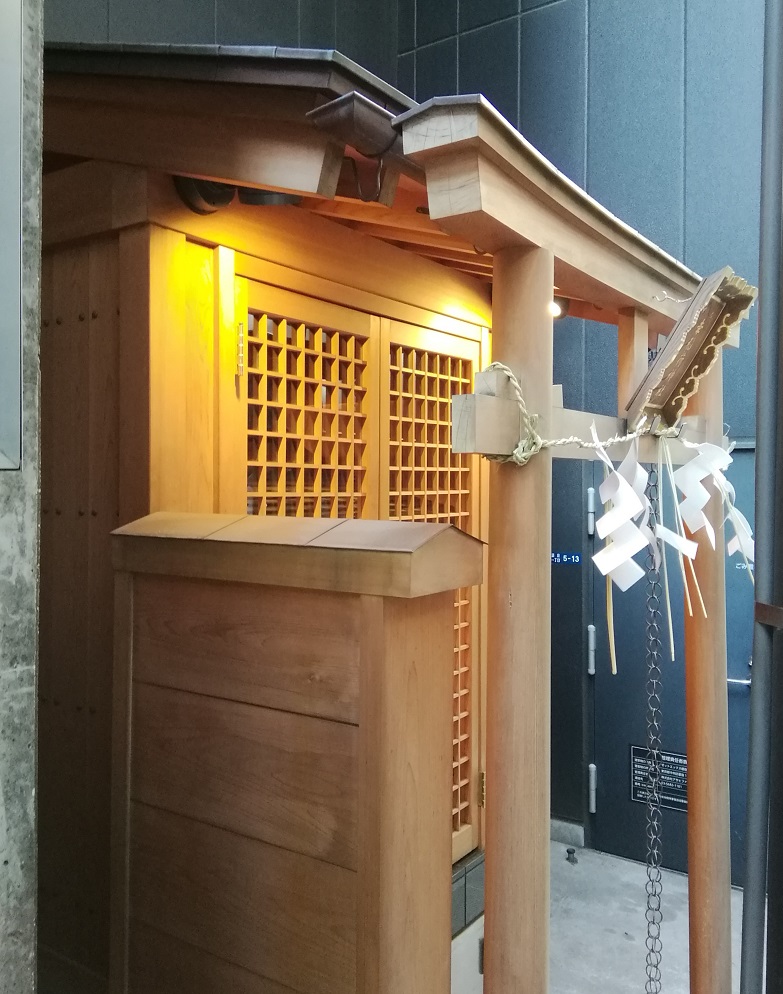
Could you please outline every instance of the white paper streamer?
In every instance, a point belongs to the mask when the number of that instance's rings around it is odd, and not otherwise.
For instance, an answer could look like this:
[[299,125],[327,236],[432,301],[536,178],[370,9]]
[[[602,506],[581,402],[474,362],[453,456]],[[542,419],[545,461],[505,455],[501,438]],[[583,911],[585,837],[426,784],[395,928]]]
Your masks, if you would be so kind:
[[728,484],[722,472],[733,462],[728,452],[721,447],[710,443],[702,443],[696,446],[698,455],[675,471],[674,478],[676,485],[684,495],[684,499],[680,504],[680,514],[683,521],[692,534],[704,528],[713,549],[715,545],[715,530],[704,512],[705,507],[710,499],[710,494],[701,481],[711,478],[722,492],[721,484]]
[[728,450],[710,443],[703,443],[693,446],[699,454],[675,472],[674,479],[685,498],[680,505],[681,516],[692,533],[704,527],[713,548],[715,547],[715,532],[703,510],[711,496],[701,481],[710,478],[721,497],[725,510],[724,520],[731,523],[735,535],[727,541],[728,554],[733,555],[739,552],[747,563],[754,563],[755,549],[750,526],[746,518],[735,506],[736,492],[724,473],[733,461]]
[[610,473],[599,487],[600,501],[612,507],[594,523],[598,537],[608,540],[606,546],[593,556],[593,561],[602,574],[609,577],[623,592],[645,575],[641,566],[632,557],[648,546],[652,548],[658,562],[660,554],[657,543],[649,526],[650,507],[645,491],[648,474],[638,463],[638,439],[634,439],[625,458],[617,470],[600,444],[593,424],[591,429],[597,452]]

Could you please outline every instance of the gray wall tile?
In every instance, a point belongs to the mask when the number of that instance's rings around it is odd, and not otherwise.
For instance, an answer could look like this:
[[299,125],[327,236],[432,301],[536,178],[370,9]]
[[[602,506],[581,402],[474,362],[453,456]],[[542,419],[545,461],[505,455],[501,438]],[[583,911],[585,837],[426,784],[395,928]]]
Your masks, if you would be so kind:
[[[758,281],[760,143],[764,0],[742,0],[730,6],[703,0],[687,0],[686,92],[685,261],[703,275],[727,264],[751,282]],[[753,435],[755,431],[755,312],[751,321],[741,327],[742,349],[725,351],[725,419],[734,435]],[[730,58],[716,57],[731,37]]]
[[479,865],[468,871],[465,878],[466,890],[466,925],[470,924],[480,916],[484,911],[485,875],[485,865],[483,860]]
[[398,45],[398,17],[397,0],[336,0],[336,40],[338,50],[393,85],[396,80]]
[[437,95],[449,95],[457,92],[457,38],[451,38],[416,50],[416,99],[421,102]]
[[[272,0],[262,3],[257,0],[218,0],[216,14],[216,40],[218,44],[298,46],[298,4],[289,2],[272,2]],[[123,0],[132,5],[136,0]],[[154,5],[156,0],[150,0]]]
[[402,54],[413,50],[416,46],[416,0],[398,0],[398,51]]
[[299,0],[299,46],[306,48],[317,48],[334,49],[336,44],[336,14],[334,0]]
[[459,11],[459,28],[460,32],[492,23],[510,17],[518,12],[518,0],[460,0]]
[[466,896],[465,875],[460,875],[459,879],[453,881],[452,886],[452,936],[465,928],[466,922]]
[[458,34],[458,0],[416,0],[416,45],[423,45]]
[[512,124],[516,125],[518,120],[519,39],[517,17],[460,35],[459,43],[459,93],[483,93],[487,98]]
[[585,321],[585,363],[584,367],[585,387],[585,409],[591,412],[613,416],[617,416],[617,372],[618,350],[616,329],[609,325]]
[[133,43],[163,42],[171,44],[190,43],[215,43],[215,11],[214,0],[166,0],[165,4],[157,0],[109,0],[109,41]]
[[520,70],[520,131],[562,171],[581,186],[585,186],[586,152],[586,85],[587,0],[561,0],[561,2],[523,14],[520,20],[521,65]]
[[415,62],[416,56],[415,52],[410,52],[406,54],[399,56],[398,61],[397,86],[403,93],[415,99]]
[[107,0],[81,0],[77,3],[72,0],[46,0],[44,7],[44,37],[47,42],[68,42],[72,41],[97,42],[107,42],[109,37],[109,16]]
[[[600,202],[674,255],[683,255],[683,143],[684,57],[683,0],[638,4],[620,0],[605,0],[590,5],[588,85],[588,129],[587,188]],[[572,54],[564,51],[561,57],[566,60]]]

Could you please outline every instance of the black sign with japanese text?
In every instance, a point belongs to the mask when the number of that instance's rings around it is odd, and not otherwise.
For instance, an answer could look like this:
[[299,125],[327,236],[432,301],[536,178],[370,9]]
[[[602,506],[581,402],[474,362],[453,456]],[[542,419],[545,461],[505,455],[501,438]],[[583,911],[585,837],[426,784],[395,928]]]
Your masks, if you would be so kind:
[[[661,751],[661,772],[660,795],[661,807],[681,811],[687,811],[687,757],[682,754]],[[631,746],[630,778],[631,782],[631,801],[646,804],[648,799],[648,778],[649,764],[647,747]]]

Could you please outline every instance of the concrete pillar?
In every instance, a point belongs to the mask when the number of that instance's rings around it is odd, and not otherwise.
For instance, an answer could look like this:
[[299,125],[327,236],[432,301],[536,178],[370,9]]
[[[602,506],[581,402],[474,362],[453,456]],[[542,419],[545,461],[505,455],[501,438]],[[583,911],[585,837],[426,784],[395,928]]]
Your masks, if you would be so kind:
[[[6,994],[31,994],[35,988],[36,843],[35,813],[37,620],[39,485],[38,460],[38,360],[40,237],[41,72],[42,0],[8,0],[8,8],[21,3],[21,21],[17,9],[4,14],[3,53],[6,45],[19,49],[21,36],[23,59],[22,107],[17,112],[6,102],[3,125],[22,127],[22,307],[22,469],[0,470],[0,989]],[[15,198],[18,213],[20,193],[10,182],[0,189],[0,198]],[[19,318],[12,306],[3,312],[2,320],[18,325]],[[0,266],[14,265],[0,247]],[[9,176],[8,163],[4,163],[4,176]],[[10,100],[7,90],[0,99]]]

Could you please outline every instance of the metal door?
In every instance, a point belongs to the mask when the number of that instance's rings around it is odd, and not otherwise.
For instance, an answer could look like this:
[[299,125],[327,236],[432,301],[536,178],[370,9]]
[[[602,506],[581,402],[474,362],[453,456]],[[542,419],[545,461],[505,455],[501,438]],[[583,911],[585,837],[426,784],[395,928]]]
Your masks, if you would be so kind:
[[[644,580],[624,593],[614,591],[614,610],[618,673],[611,674],[608,649],[605,586],[602,578],[595,570],[592,601],[597,643],[594,695],[595,758],[597,782],[595,814],[591,816],[592,840],[596,849],[637,860],[646,859],[645,805],[632,797],[633,760],[632,747],[644,747],[646,736],[645,612],[646,590]],[[744,829],[749,701],[748,678],[752,635],[753,593],[743,562],[726,557],[728,679],[742,682],[727,685],[731,786],[732,882],[741,885],[744,873]],[[676,558],[669,554],[668,566],[676,656],[674,663],[666,655],[666,626],[663,622],[664,657],[662,710],[664,754],[673,779],[686,753],[683,605],[683,586]],[[666,867],[687,871],[687,814],[674,789],[671,803],[663,812],[663,862]],[[752,522],[754,461],[753,450],[734,451],[734,462],[727,473],[737,492],[737,505]],[[671,525],[671,495],[667,488],[665,499],[667,523]],[[597,490],[604,475],[596,463],[593,484]],[[643,764],[637,755],[637,777]]]

